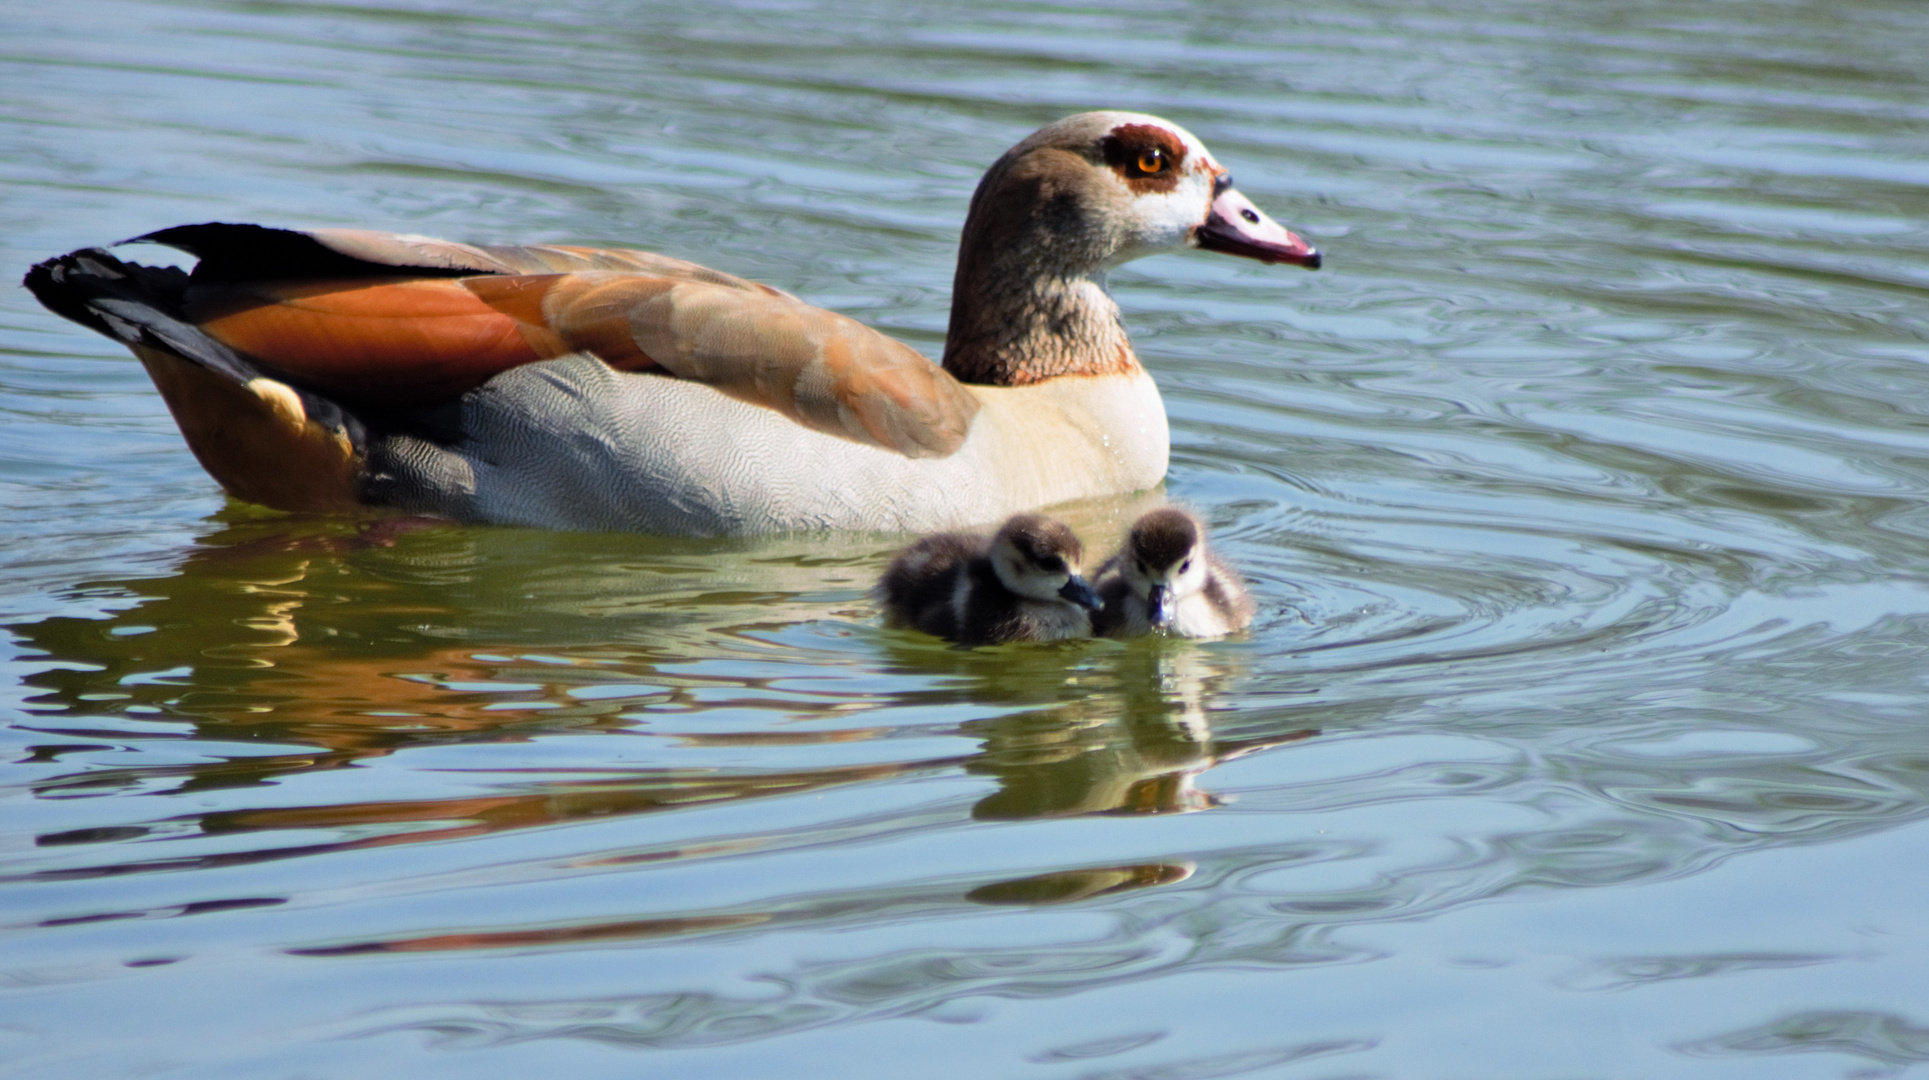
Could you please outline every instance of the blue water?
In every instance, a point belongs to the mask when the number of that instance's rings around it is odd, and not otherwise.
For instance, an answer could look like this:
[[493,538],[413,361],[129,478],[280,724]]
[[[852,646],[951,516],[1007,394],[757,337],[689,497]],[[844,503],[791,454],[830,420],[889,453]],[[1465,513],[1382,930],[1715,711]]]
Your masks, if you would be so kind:
[[[1929,9],[1907,2],[989,5],[315,4],[83,0],[0,11],[0,267],[192,220],[367,226],[468,240],[640,245],[773,283],[937,352],[963,207],[982,167],[1038,124],[1089,107],[1153,110],[1199,133],[1257,202],[1328,253],[1318,275],[1196,254],[1133,263],[1112,284],[1175,423],[1170,496],[1199,508],[1262,602],[1253,632],[1222,643],[1092,643],[968,652],[882,628],[864,592],[898,540],[847,536],[725,543],[290,517],[227,501],[193,461],[137,364],[110,342],[0,290],[0,740],[0,1074],[10,1077],[976,1076],[1159,1080],[1229,1077],[1874,1077],[1929,1073],[1929,264]],[[1134,503],[1067,509],[1101,548]]]

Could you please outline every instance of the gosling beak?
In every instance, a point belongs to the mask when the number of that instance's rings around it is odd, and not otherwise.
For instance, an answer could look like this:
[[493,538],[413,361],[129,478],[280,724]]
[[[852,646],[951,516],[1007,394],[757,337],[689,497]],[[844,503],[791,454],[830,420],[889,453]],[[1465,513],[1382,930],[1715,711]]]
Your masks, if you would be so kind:
[[1220,188],[1212,202],[1205,222],[1195,228],[1194,241],[1199,248],[1255,259],[1270,264],[1291,263],[1316,271],[1322,264],[1322,255],[1305,240],[1275,222],[1227,182]]
[[1153,628],[1167,628],[1176,620],[1176,602],[1171,587],[1163,585],[1152,585],[1148,597],[1147,617]]
[[1082,576],[1074,574],[1058,592],[1059,597],[1095,612],[1103,606],[1099,597]]

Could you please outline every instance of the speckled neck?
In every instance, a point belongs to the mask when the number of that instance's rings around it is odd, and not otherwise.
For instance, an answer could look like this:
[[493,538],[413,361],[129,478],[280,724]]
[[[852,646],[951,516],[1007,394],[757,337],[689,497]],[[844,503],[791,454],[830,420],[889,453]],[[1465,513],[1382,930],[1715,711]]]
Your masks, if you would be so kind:
[[1035,149],[1019,157],[1008,155],[990,169],[975,193],[961,240],[943,367],[962,382],[1006,386],[1026,385],[1061,376],[1127,373],[1139,369],[1117,307],[1103,287],[1104,269],[1119,251],[1119,240],[1093,208],[1086,161],[1067,151]]
[[962,382],[1006,386],[1025,385],[1060,376],[1125,373],[1139,367],[1116,306],[1097,281],[1044,278],[1031,280],[986,302],[983,289],[974,290],[975,302],[967,303],[955,298],[943,367]]

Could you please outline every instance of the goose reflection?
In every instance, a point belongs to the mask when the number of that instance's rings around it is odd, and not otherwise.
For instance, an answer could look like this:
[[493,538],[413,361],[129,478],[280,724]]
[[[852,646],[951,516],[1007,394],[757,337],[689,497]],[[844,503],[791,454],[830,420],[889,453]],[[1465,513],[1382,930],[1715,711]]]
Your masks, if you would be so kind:
[[[1196,778],[1221,760],[1308,737],[1309,730],[1228,739],[1210,730],[1215,698],[1238,673],[1237,653],[1174,642],[1076,642],[1064,650],[985,656],[856,636],[860,665],[887,685],[814,691],[799,682],[823,656],[777,652],[754,635],[822,624],[837,595],[859,596],[893,546],[887,541],[748,545],[721,551],[636,538],[576,537],[390,522],[370,528],[238,515],[161,576],[86,584],[85,589],[134,601],[102,618],[57,617],[8,627],[46,666],[30,677],[44,797],[123,789],[164,797],[116,804],[141,816],[40,835],[45,863],[25,876],[68,879],[242,865],[669,812],[963,770],[997,783],[969,812],[980,820],[1187,812],[1214,805]],[[1011,882],[962,881],[943,887],[953,902],[1058,903],[1182,880],[1191,867],[1178,859],[1145,866],[1077,867]],[[318,801],[302,776],[454,747],[499,748],[451,792],[404,763],[369,800]],[[515,926],[393,947],[493,947],[718,929],[763,917],[740,912],[557,928]],[[868,709],[934,714],[949,706],[971,707],[980,719],[923,725],[917,746],[965,735],[976,749],[922,757],[869,751],[800,768],[795,748],[902,738],[915,723],[861,721]],[[586,870],[728,855],[767,842],[761,835],[582,852],[567,863]],[[524,755],[517,746],[586,736],[638,738],[648,763],[558,767]],[[122,764],[88,756],[136,738],[171,740],[198,753]],[[272,787],[276,794],[202,804],[211,792]],[[762,749],[749,767],[718,767],[716,755]],[[748,640],[754,664],[727,650]]]
[[[260,516],[243,510],[191,549],[170,574],[83,584],[92,596],[134,596],[136,602],[103,618],[60,616],[7,627],[44,668],[24,679],[43,740],[37,759],[54,764],[139,739],[202,744],[211,760],[49,769],[34,787],[44,798],[132,789],[163,797],[281,784],[284,797],[306,790],[287,781],[387,757],[455,747],[510,746],[563,737],[651,734],[637,713],[700,714],[721,687],[743,700],[767,693],[788,715],[837,721],[835,728],[708,732],[677,741],[745,746],[865,741],[880,729],[849,724],[846,700],[811,701],[768,687],[776,678],[735,669],[710,678],[674,670],[703,655],[690,645],[752,625],[799,623],[824,615],[820,594],[848,575],[855,594],[869,581],[884,545],[872,542],[742,544],[719,551],[694,543],[469,529],[416,521],[347,523]],[[402,782],[401,798],[192,811],[180,816],[43,833],[38,846],[55,849],[147,839],[261,835],[262,846],[189,856],[147,846],[109,851],[149,857],[51,869],[40,875],[67,878],[246,864],[354,849],[417,843],[800,792],[957,766],[956,759],[868,762],[771,771],[649,767],[537,768],[510,757],[492,791],[455,797],[417,797],[441,784]],[[641,861],[679,856],[669,850],[616,857]],[[303,844],[318,830],[338,838]],[[238,743],[258,752],[220,753]]]

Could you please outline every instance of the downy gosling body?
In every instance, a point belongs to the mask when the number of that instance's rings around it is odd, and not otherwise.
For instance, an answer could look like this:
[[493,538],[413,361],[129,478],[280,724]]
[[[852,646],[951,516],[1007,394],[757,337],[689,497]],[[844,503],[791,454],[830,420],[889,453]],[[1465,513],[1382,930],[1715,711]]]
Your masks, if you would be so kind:
[[1096,580],[1104,607],[1093,619],[1096,634],[1121,637],[1163,632],[1194,638],[1218,637],[1247,628],[1256,607],[1240,576],[1209,550],[1204,526],[1195,516],[1171,506],[1144,513],[1134,524],[1122,549],[1102,566]]
[[1019,641],[1048,641],[1091,636],[1091,613],[1100,607],[1099,598],[1079,572],[1083,546],[1071,529],[1059,521],[1027,512],[1009,518],[991,538],[949,531],[924,537],[900,552],[886,569],[878,588],[890,625],[916,629],[963,644],[980,645]]

